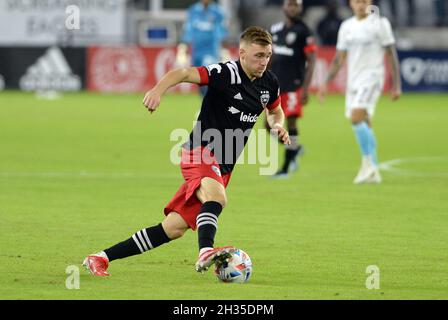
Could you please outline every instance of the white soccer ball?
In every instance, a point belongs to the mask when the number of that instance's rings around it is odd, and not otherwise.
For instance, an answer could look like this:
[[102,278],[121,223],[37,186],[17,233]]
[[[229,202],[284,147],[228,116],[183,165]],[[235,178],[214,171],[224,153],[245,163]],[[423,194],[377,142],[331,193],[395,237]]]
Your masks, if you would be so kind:
[[215,274],[220,281],[227,283],[244,283],[248,281],[252,273],[253,268],[251,260],[248,254],[241,249],[237,249],[232,255],[231,257],[222,262],[215,262]]

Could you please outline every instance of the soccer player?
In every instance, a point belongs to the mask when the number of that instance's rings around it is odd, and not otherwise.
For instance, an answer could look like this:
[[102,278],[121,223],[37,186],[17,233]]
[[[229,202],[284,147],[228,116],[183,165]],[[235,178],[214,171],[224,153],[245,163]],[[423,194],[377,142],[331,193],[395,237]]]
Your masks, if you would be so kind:
[[354,181],[355,184],[370,183],[381,183],[382,179],[378,167],[376,138],[372,126],[372,120],[378,99],[383,89],[385,73],[384,60],[385,52],[391,67],[393,85],[391,95],[393,101],[397,100],[402,95],[399,62],[393,33],[390,22],[385,18],[379,16],[379,12],[370,14],[372,0],[350,0],[350,5],[355,15],[344,21],[340,28],[338,36],[337,51],[330,68],[326,81],[320,88],[318,94],[319,99],[322,103],[328,88],[328,83],[332,81],[346,60],[348,64],[348,77],[346,95],[346,115],[351,121],[362,155],[362,165]]
[[[279,85],[277,78],[272,72],[266,70],[272,54],[272,36],[260,27],[250,27],[242,35],[240,41],[239,60],[210,65],[206,67],[195,67],[183,68],[168,72],[153,89],[146,93],[143,103],[152,114],[158,108],[162,97],[168,89],[183,82],[206,85],[210,88],[203,100],[197,123],[187,143],[182,147],[181,168],[185,182],[164,209],[165,217],[162,223],[139,231],[126,240],[100,252],[87,257],[83,263],[95,276],[108,276],[107,268],[110,262],[146,252],[180,237],[189,229],[198,230],[199,256],[194,268],[200,273],[206,270],[215,262],[228,257],[236,249],[232,247],[214,248],[214,240],[218,225],[218,218],[227,202],[226,190],[235,164],[259,115],[265,110],[272,129],[285,144],[290,144],[288,132],[283,127],[284,115],[280,106]],[[234,138],[243,139],[244,143],[234,144]],[[240,136],[234,132],[240,132],[244,135]]]
[[298,140],[299,135],[298,120],[303,114],[303,107],[308,103],[309,95],[309,88],[314,70],[316,58],[316,51],[317,47],[313,36],[310,30],[305,23],[301,20],[300,15],[303,9],[302,4],[302,0],[284,0],[283,9],[287,21],[275,24],[271,28],[274,43],[273,48],[274,53],[272,65],[272,70],[279,78],[281,90],[281,105],[287,119],[287,123],[291,144],[285,148],[284,164],[274,177],[279,178],[284,178],[288,176],[288,172],[297,170],[298,166],[297,158],[299,154],[303,152],[303,147]]
[[[191,64],[197,67],[211,64],[221,60],[220,57],[221,53],[226,52],[222,50],[222,41],[227,37],[228,33],[226,25],[225,16],[221,8],[211,0],[201,0],[189,8],[186,22],[185,20],[183,35],[181,41],[177,49],[177,62],[179,66],[185,66],[190,63],[188,55],[188,45],[191,45]],[[200,88],[201,95],[204,96],[207,90],[206,86]]]

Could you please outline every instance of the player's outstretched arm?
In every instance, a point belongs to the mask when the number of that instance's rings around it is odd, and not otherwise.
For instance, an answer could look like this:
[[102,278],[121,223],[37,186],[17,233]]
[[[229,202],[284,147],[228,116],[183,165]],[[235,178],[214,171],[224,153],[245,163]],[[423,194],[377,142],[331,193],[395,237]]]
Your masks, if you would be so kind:
[[159,81],[155,87],[147,92],[144,97],[143,102],[144,106],[152,113],[158,108],[160,104],[161,98],[166,91],[170,88],[174,86],[184,82],[191,83],[200,84],[201,80],[199,72],[196,68],[192,67],[190,68],[184,68],[173,70],[169,72]]
[[291,143],[288,132],[287,131],[283,126],[283,125],[285,118],[283,111],[280,105],[278,107],[272,110],[266,109],[266,119],[271,129],[278,135],[282,142],[286,145],[290,145]]
[[391,68],[393,86],[392,87],[391,97],[394,101],[399,99],[402,93],[402,87],[400,73],[400,65],[397,52],[395,45],[391,45],[386,48],[386,54],[388,62]]
[[317,94],[318,99],[320,103],[323,103],[328,90],[328,84],[334,79],[345,62],[347,56],[347,52],[346,51],[338,50],[331,64],[329,73],[325,81],[320,87]]

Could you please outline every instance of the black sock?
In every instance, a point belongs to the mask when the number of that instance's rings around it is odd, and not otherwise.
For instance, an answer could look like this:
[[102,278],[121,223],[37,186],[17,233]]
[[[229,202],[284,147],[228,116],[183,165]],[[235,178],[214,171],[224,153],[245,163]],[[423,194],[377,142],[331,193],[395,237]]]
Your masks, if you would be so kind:
[[216,234],[217,228],[218,218],[223,209],[221,204],[217,202],[209,201],[211,202],[206,202],[202,205],[200,213],[197,218],[198,241],[199,245],[199,251],[203,248],[209,247],[213,248],[214,244],[214,239]]
[[298,142],[298,130],[296,129],[291,129],[293,130],[289,130],[289,134],[291,142],[291,145],[285,147],[285,154],[284,163],[281,171],[287,173],[289,168],[290,163],[293,161],[297,154],[299,149]]
[[104,250],[110,262],[111,261],[121,259],[143,253],[171,241],[166,234],[161,224],[139,231],[130,238],[108,249]]

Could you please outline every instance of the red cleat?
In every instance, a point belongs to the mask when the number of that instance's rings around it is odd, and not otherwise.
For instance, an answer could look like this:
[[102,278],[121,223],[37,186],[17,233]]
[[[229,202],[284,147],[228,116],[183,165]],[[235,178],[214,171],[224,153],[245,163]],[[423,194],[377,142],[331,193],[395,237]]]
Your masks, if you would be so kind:
[[103,257],[94,255],[91,255],[84,259],[83,265],[92,275],[101,277],[110,276],[110,274],[106,271],[108,267],[109,263],[107,259]]
[[197,262],[196,261],[195,267],[196,271],[201,273],[208,270],[208,268],[212,265],[217,261],[223,261],[231,257],[232,253],[238,250],[232,246],[225,246],[227,247],[222,247],[209,250],[200,255]]

